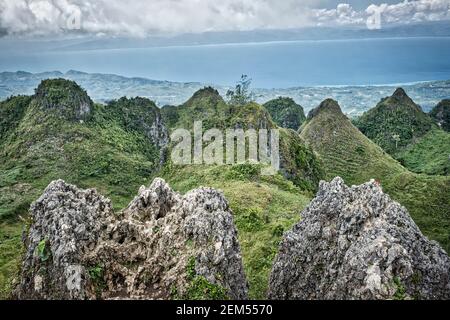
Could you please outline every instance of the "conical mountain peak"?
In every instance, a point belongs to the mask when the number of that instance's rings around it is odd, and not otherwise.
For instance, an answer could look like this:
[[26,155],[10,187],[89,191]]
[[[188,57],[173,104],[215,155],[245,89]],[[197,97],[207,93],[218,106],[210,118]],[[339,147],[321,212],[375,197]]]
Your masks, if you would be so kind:
[[309,112],[307,120],[311,120],[314,117],[323,112],[330,112],[335,113],[338,115],[343,115],[342,111],[337,101],[334,100],[330,98],[329,98],[325,100],[324,100],[319,106],[313,109]]
[[405,91],[403,88],[397,88],[393,94],[392,97],[398,98],[400,99],[407,98],[407,97],[409,98]]

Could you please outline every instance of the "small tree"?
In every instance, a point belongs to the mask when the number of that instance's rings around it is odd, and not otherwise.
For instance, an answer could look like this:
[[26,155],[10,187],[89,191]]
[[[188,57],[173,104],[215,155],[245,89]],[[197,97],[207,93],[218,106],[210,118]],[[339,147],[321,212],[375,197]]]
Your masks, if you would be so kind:
[[398,147],[398,142],[400,142],[400,135],[398,134],[393,134],[392,137],[395,142],[396,146],[396,150]]
[[253,94],[249,89],[252,79],[250,78],[246,75],[242,75],[240,79],[237,83],[235,87],[235,90],[228,90],[227,94],[226,95],[227,99],[230,104],[240,105],[244,105],[252,101],[253,99]]

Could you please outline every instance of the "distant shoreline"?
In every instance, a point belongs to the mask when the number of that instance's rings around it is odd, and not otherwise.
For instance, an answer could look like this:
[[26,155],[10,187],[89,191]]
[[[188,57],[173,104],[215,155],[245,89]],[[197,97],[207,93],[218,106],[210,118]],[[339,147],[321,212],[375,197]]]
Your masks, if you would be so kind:
[[[110,73],[101,73],[95,72],[91,73],[77,70],[70,70],[63,72],[58,70],[38,72],[31,72],[23,70],[11,71],[0,71],[0,76],[7,74],[12,74],[23,73],[28,75],[39,76],[37,77],[47,74],[59,74],[54,76],[66,77],[76,74],[90,76],[108,76],[119,77],[125,80],[137,80],[181,85],[186,84],[205,86],[211,86],[219,88],[232,88],[234,84],[227,85],[223,85],[205,82],[185,82],[165,80],[147,78],[145,77],[136,77]],[[347,88],[356,87],[360,88],[365,87],[386,87],[409,86],[439,82],[445,82],[450,81],[450,78],[446,79],[441,79],[425,80],[406,82],[398,82],[378,84],[362,84],[358,85],[352,84],[335,85],[331,84],[323,85],[310,85],[304,86],[300,85],[296,86],[280,87],[265,88],[261,87],[254,87],[253,90],[263,91],[280,90],[293,90],[297,89],[320,88],[324,89],[329,88]]]

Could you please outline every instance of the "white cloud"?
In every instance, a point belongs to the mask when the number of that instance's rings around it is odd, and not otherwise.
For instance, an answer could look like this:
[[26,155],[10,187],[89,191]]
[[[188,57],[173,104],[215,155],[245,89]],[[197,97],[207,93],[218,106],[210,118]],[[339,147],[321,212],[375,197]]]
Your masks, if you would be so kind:
[[67,31],[67,18],[75,12],[81,12],[81,31],[91,33],[102,33],[118,35],[144,36],[149,34],[162,33],[198,32],[228,30],[248,30],[262,28],[288,28],[301,26],[307,24],[308,13],[307,6],[317,2],[317,0],[300,1],[296,0],[223,0],[219,1],[201,0],[91,0],[0,0],[0,27],[5,29],[11,34],[22,33],[58,33],[62,31]]
[[389,5],[383,4],[378,6],[374,5],[369,6],[366,11],[380,10],[382,22],[389,24],[397,23],[402,23],[406,24],[410,23],[430,21],[450,20],[450,0],[424,0],[408,1],[406,0],[397,4]]
[[326,10],[328,9],[319,9],[313,10],[314,16],[316,19],[318,25],[345,25],[360,24],[364,23],[366,19],[366,15],[359,11],[355,11],[350,4],[341,3],[334,9]]
[[140,37],[155,34],[215,31],[242,30],[273,28],[295,28],[314,25],[364,25],[373,12],[380,12],[382,23],[404,23],[440,20],[450,20],[450,0],[426,0],[406,1],[391,5],[371,5],[365,10],[359,11],[344,3],[339,4],[333,9],[317,9],[324,0],[223,0],[219,1],[203,0],[37,0],[0,0],[0,28],[12,35],[48,35],[72,32],[78,28],[80,32],[92,34],[123,35]]

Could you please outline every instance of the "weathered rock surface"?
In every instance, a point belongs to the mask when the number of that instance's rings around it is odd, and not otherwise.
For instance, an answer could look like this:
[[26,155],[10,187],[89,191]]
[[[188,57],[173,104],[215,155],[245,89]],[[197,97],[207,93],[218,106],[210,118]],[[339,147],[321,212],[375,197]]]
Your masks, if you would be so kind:
[[374,181],[359,186],[347,187],[341,178],[336,178],[331,183],[321,182],[319,191],[316,197],[302,213],[302,220],[293,229],[285,234],[271,274],[269,288],[269,298],[274,299],[413,299],[450,299],[450,259],[443,249],[435,242],[424,237],[409,215],[405,208],[390,199]]
[[80,190],[59,180],[50,184],[42,196],[30,207],[33,220],[26,242],[27,252],[24,257],[21,281],[15,292],[16,298],[59,299],[116,299],[220,298],[227,297],[235,299],[247,299],[247,283],[243,269],[239,245],[231,211],[222,194],[213,189],[201,188],[190,192],[183,196],[175,192],[161,179],[155,179],[149,188],[141,187],[138,195],[121,214],[114,214],[109,200],[97,194],[95,190]]
[[100,195],[94,190],[82,190],[58,180],[51,183],[46,189],[44,193],[37,201],[33,203],[30,210],[33,221],[26,239],[25,244],[27,249],[22,266],[22,277],[17,293],[18,298],[53,298],[82,299],[90,296],[87,281],[87,268],[85,255],[98,244],[107,220],[113,213],[110,201]]

